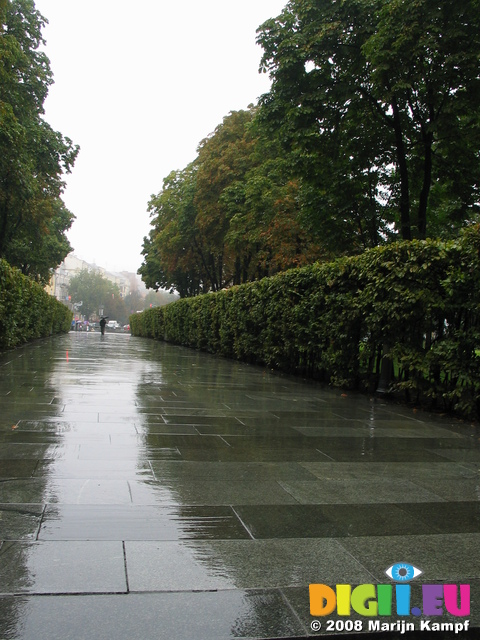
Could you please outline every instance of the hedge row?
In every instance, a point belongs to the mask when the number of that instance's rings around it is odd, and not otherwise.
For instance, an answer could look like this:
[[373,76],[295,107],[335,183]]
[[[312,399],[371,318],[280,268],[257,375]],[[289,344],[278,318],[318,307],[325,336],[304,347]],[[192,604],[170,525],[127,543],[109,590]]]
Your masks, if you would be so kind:
[[0,260],[0,348],[11,348],[35,339],[59,333],[66,332],[70,329],[72,314],[67,307],[45,292],[41,286],[25,276],[18,270],[11,267],[5,260]]
[[313,265],[220,292],[182,300],[132,316],[130,322],[133,335],[156,338],[233,358],[315,378],[340,386],[373,390],[378,386],[382,360],[394,364],[394,374],[388,391],[403,391],[409,400],[428,400],[439,408],[459,411],[466,415],[479,417],[480,408],[480,226],[471,226],[458,240],[446,242],[429,240],[395,243],[368,251],[360,256],[339,259],[331,263]]

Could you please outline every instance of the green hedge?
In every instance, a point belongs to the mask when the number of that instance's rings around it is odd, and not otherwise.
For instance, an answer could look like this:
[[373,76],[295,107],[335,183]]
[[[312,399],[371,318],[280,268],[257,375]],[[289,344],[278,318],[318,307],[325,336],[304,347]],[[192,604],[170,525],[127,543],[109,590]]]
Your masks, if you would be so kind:
[[35,339],[59,333],[66,332],[70,329],[72,314],[67,307],[45,292],[41,286],[2,260],[0,260],[0,348],[11,348]]
[[445,242],[431,240],[394,243],[368,251],[362,255],[297,269],[221,292],[180,300],[165,307],[152,309],[129,318],[133,335],[161,339],[233,358],[315,378],[344,387],[374,390],[378,384],[381,358],[389,359],[394,365],[395,375],[390,384],[390,392],[403,391],[408,399],[416,401],[427,399],[436,407],[479,417],[480,407],[480,226],[471,226],[457,240]]

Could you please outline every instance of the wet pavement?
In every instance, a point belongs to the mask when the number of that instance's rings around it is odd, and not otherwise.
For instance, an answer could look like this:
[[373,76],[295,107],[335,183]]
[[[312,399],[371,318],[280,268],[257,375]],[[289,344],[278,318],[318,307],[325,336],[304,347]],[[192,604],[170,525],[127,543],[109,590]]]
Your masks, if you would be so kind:
[[[0,355],[0,640],[198,639],[319,637],[327,632],[324,618],[322,632],[312,632],[308,588],[309,583],[338,584],[390,583],[384,571],[399,560],[417,566],[423,573],[412,584],[412,603],[423,583],[471,584],[471,626],[480,626],[480,521],[479,434],[473,426],[331,389],[179,347],[118,334],[72,333]],[[351,620],[360,620],[366,632],[368,619],[352,613]],[[441,621],[456,620],[446,612]],[[381,620],[398,621],[396,614]]]

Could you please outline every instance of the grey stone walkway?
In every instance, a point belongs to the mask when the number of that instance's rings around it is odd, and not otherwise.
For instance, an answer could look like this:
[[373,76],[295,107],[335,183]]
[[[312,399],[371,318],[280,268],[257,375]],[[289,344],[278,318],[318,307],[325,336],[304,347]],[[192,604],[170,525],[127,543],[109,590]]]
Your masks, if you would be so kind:
[[[73,333],[0,355],[0,640],[155,640],[313,637],[325,634],[311,631],[308,589],[310,583],[338,584],[391,583],[384,571],[397,561],[408,562],[424,572],[412,582],[412,605],[422,583],[470,583],[472,590],[470,625],[480,626],[479,434],[470,426],[354,396],[177,347],[117,334]],[[367,630],[366,618],[352,615]],[[446,613],[440,621],[454,620]]]

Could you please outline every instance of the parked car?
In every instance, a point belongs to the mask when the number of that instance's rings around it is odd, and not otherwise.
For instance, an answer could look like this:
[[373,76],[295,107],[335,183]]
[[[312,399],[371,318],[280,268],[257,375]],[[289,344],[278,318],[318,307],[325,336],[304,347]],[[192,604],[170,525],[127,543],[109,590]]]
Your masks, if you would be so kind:
[[121,326],[117,321],[113,320],[109,321],[108,321],[107,325],[106,325],[108,329],[112,330],[116,330],[121,328]]

